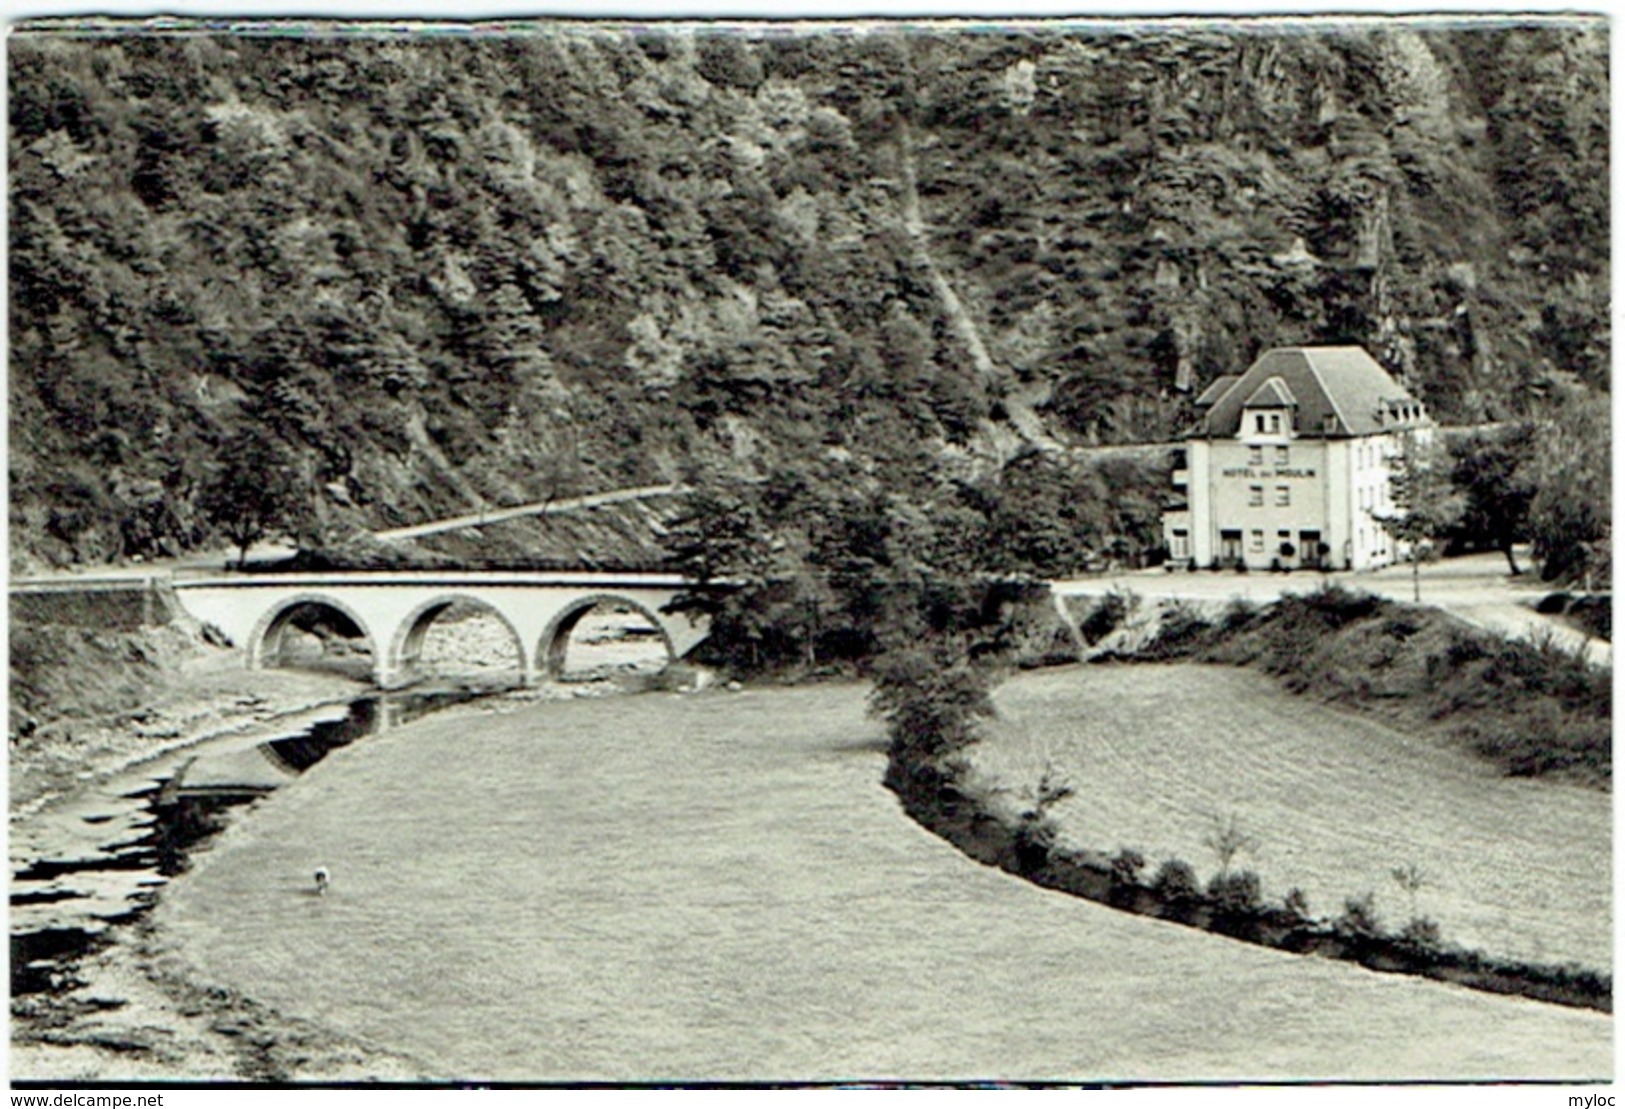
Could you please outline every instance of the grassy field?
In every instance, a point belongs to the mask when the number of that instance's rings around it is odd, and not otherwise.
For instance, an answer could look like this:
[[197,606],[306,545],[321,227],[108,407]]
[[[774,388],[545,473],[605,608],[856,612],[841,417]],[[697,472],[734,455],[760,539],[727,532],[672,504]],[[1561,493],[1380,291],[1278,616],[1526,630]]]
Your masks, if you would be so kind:
[[[1069,1079],[1605,1077],[1612,1073],[1610,1017],[1280,954],[1058,895],[972,862],[910,822],[880,784],[884,747],[857,685],[556,702],[492,715],[440,715],[339,751],[230,829],[165,896],[155,923],[199,981],[229,985],[282,1010],[418,1057],[427,1076],[520,1079]],[[306,892],[318,863],[335,874],[325,899]]]
[[1019,675],[997,693],[1003,718],[974,754],[978,769],[1018,795],[1052,763],[1079,792],[1054,809],[1067,843],[1104,850],[1137,848],[1153,868],[1170,855],[1184,858],[1204,879],[1217,869],[1216,855],[1205,843],[1215,818],[1234,817],[1259,845],[1236,862],[1261,874],[1267,897],[1277,902],[1293,886],[1302,888],[1317,915],[1336,916],[1346,897],[1374,891],[1380,916],[1395,931],[1411,917],[1410,896],[1390,873],[1414,862],[1426,881],[1416,896],[1416,911],[1438,922],[1447,941],[1521,959],[1612,968],[1611,874],[1612,813],[1610,795],[1574,785],[1510,778],[1464,752],[1412,738],[1388,725],[1284,691],[1276,680],[1256,671],[1219,666],[1142,664],[1069,668]]

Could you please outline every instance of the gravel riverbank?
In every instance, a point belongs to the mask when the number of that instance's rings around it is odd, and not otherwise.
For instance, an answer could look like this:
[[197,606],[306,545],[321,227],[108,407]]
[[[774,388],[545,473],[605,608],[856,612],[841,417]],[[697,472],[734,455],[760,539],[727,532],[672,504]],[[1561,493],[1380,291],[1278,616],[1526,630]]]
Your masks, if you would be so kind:
[[[107,944],[77,962],[71,989],[13,996],[11,1008],[10,1076],[58,1081],[93,1081],[115,1075],[135,1079],[266,1077],[265,1044],[282,1044],[319,1062],[324,1074],[407,1077],[412,1071],[387,1060],[375,1065],[366,1049],[306,1039],[296,1025],[281,1026],[272,1015],[233,996],[196,990],[170,971],[150,926],[140,923],[106,932]],[[338,674],[275,670],[248,671],[235,651],[200,646],[167,670],[151,701],[135,711],[59,721],[13,744],[10,754],[9,858],[13,875],[50,858],[94,853],[109,836],[107,827],[72,819],[107,784],[220,737],[275,729],[276,723],[325,706],[344,704],[364,691],[363,683]],[[85,887],[85,879],[69,877],[69,884]]]
[[[103,942],[73,963],[70,982],[57,990],[21,994],[13,997],[10,1073],[14,1079],[53,1081],[137,1080],[412,1081],[425,1075],[419,1064],[388,1049],[287,1018],[230,990],[198,988],[177,971],[177,951],[148,918],[102,931]],[[183,646],[172,654],[147,704],[131,711],[59,720],[12,745],[9,858],[14,876],[41,863],[106,855],[104,843],[142,831],[125,826],[138,812],[108,822],[108,802],[133,784],[164,777],[194,752],[253,745],[257,737],[273,737],[374,691],[348,673],[295,669],[247,670],[237,652],[175,638]],[[487,699],[479,712],[501,715],[538,700],[602,695],[614,688],[593,676],[645,673],[658,663],[640,643],[625,644],[618,621],[594,616],[572,646],[576,682]],[[430,633],[422,663],[424,680],[500,684],[509,674],[508,642],[491,619],[450,620]],[[85,897],[28,907],[40,927],[71,927],[76,912],[114,915],[127,910],[132,878],[116,872],[107,883],[82,870],[58,880]],[[24,926],[13,909],[13,930]],[[231,819],[251,817],[245,808]]]

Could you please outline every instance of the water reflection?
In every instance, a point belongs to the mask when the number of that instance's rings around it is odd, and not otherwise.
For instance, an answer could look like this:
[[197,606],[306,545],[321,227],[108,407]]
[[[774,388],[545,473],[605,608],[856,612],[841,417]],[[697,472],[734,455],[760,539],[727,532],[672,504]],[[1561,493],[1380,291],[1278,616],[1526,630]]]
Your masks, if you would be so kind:
[[[13,874],[11,895],[11,989],[14,996],[73,987],[72,963],[104,942],[109,926],[130,922],[152,903],[158,887],[188,868],[191,850],[223,828],[234,808],[258,799],[310,769],[329,754],[362,738],[395,729],[437,710],[479,698],[480,692],[462,690],[369,696],[353,701],[341,717],[311,722],[293,732],[247,748],[235,737],[200,745],[150,777],[142,787],[110,795],[104,809],[79,815],[63,827],[58,850],[43,849]],[[86,844],[86,830],[116,821],[141,833],[122,842]]]

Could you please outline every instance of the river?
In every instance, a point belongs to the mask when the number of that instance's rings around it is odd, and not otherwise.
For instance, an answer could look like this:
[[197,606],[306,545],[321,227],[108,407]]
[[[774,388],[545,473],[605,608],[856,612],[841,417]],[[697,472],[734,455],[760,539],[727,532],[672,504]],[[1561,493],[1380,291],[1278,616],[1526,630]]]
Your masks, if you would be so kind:
[[[971,862],[909,821],[880,784],[884,744],[855,684],[505,705],[499,713],[463,706],[337,751],[226,830],[163,895],[153,922],[195,980],[236,990],[287,1014],[409,1056],[425,1078],[528,1081],[1173,1080],[1260,1078],[1604,1078],[1612,1073],[1611,1017],[1272,952],[1058,895]],[[324,865],[334,877],[327,896],[314,896],[310,875]]]

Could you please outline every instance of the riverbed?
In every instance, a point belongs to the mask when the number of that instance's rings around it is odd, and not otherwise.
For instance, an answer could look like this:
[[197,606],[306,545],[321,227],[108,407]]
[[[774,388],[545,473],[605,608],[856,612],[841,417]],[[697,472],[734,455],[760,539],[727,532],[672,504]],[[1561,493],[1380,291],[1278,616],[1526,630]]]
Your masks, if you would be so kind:
[[[81,1081],[115,1077],[279,1080],[311,1072],[333,1080],[414,1079],[422,1072],[384,1047],[356,1043],[274,1013],[231,991],[200,991],[177,972],[146,912],[168,882],[188,868],[189,854],[229,821],[246,817],[256,802],[310,769],[332,750],[518,680],[505,629],[495,619],[469,612],[432,629],[412,689],[381,697],[356,680],[367,672],[366,660],[304,651],[314,668],[246,670],[235,655],[196,644],[173,663],[147,705],[135,713],[74,721],[31,738],[12,753],[11,864],[12,1075]],[[664,662],[664,650],[639,615],[595,610],[573,636],[562,682],[485,698],[483,711],[500,713],[534,701],[613,694],[646,684]]]
[[[507,707],[501,714],[458,708],[339,751],[227,830],[164,895],[152,921],[173,968],[200,987],[220,987],[349,1042],[386,1046],[432,1080],[556,1081],[1068,1080],[1603,1078],[1612,1074],[1611,1017],[1272,952],[1058,895],[971,862],[909,821],[881,785],[885,746],[857,685],[632,696]],[[309,878],[318,865],[334,875],[328,895],[314,896]]]

